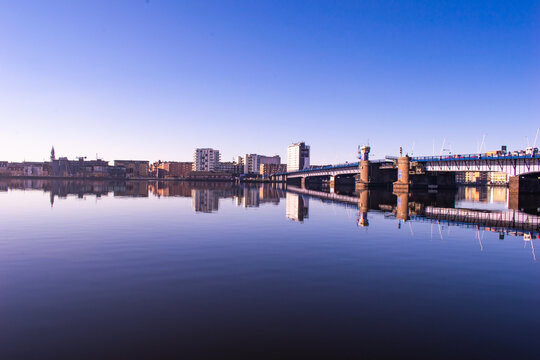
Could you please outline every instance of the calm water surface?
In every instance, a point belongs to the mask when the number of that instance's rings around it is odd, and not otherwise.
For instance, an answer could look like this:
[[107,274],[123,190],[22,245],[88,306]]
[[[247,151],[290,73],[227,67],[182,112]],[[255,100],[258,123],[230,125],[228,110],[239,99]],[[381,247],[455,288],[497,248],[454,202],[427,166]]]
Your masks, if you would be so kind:
[[337,191],[231,185],[222,183],[128,183],[0,180],[0,359],[50,359],[275,358],[371,358],[471,358],[540,359],[540,268],[534,249],[538,244],[538,209],[508,210],[510,200],[505,188],[464,188],[454,193],[422,194],[398,197],[388,192],[353,193],[349,190]]

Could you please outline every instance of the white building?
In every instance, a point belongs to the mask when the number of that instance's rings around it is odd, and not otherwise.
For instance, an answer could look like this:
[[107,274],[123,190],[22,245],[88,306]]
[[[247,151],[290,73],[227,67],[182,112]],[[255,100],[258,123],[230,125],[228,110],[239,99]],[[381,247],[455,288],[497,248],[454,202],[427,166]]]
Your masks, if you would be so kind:
[[288,146],[287,151],[287,172],[296,171],[305,169],[309,168],[310,164],[310,147],[303,142],[299,142]]
[[244,174],[259,174],[260,164],[272,164],[279,165],[281,162],[280,156],[277,155],[273,156],[266,156],[255,154],[246,154],[245,158],[243,159],[244,163]]
[[210,148],[203,148],[199,149],[195,149],[193,156],[193,171],[215,171],[216,167],[220,160],[220,155],[219,150],[215,150]]

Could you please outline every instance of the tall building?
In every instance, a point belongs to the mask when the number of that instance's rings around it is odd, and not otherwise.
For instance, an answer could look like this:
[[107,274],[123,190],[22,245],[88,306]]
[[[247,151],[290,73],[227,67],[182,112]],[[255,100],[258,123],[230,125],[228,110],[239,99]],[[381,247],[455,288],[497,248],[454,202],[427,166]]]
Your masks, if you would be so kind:
[[287,170],[288,172],[301,170],[309,168],[310,164],[310,147],[303,142],[299,142],[288,146],[287,151]]
[[210,148],[200,148],[194,150],[193,161],[193,171],[216,171],[216,166],[220,160],[220,155],[219,150],[215,150]]
[[273,156],[267,156],[255,154],[246,154],[245,158],[243,159],[244,163],[244,174],[258,174],[260,170],[260,164],[272,164],[279,165],[281,161],[280,156],[277,155]]

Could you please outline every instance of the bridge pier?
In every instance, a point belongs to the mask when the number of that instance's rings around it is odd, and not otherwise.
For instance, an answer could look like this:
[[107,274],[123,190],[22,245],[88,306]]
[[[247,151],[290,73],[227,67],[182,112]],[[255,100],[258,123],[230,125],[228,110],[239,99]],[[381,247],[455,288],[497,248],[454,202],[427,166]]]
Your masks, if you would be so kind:
[[393,191],[397,193],[406,192],[408,193],[410,186],[409,178],[410,160],[409,156],[406,156],[398,158],[398,170],[397,181],[393,183]]
[[307,188],[306,187],[306,177],[302,177],[301,180],[300,187],[303,189]]
[[356,183],[356,188],[357,190],[361,190],[368,189],[369,185],[369,172],[370,162],[367,160],[361,160],[359,166],[359,174]]
[[330,176],[329,181],[329,188],[331,193],[334,193],[335,191],[336,180],[336,176]]
[[518,176],[510,176],[509,179],[509,193],[517,193],[515,194],[524,193],[540,193],[540,180],[538,177]]

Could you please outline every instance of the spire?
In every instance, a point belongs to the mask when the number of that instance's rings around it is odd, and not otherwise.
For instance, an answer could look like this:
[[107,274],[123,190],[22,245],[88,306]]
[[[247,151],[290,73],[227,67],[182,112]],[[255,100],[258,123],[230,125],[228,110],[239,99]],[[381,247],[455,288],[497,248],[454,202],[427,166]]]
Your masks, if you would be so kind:
[[55,160],[55,153],[54,146],[52,146],[50,159],[53,160]]

